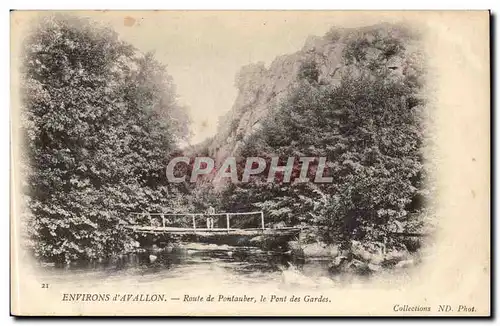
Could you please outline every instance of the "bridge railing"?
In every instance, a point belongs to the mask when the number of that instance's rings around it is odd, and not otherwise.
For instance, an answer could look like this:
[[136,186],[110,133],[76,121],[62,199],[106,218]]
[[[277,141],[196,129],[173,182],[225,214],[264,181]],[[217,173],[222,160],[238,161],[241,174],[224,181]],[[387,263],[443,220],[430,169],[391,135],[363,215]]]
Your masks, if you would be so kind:
[[[254,211],[252,212],[234,212],[212,213],[213,214],[205,213],[158,213],[142,212],[132,213],[132,214],[145,217],[148,219],[151,227],[160,227],[164,228],[169,227],[180,227],[175,225],[175,224],[179,225],[178,221],[190,224],[189,226],[184,226],[184,228],[192,228],[193,230],[200,229],[210,229],[211,227],[204,228],[202,223],[198,220],[201,218],[216,217],[218,222],[212,224],[216,225],[220,225],[221,219],[225,221],[225,228],[229,231],[231,228],[231,218],[235,216],[241,216],[256,215],[260,217],[260,227],[263,231],[265,228],[265,223],[263,211]],[[188,219],[183,220],[172,221],[176,217],[188,217]]]

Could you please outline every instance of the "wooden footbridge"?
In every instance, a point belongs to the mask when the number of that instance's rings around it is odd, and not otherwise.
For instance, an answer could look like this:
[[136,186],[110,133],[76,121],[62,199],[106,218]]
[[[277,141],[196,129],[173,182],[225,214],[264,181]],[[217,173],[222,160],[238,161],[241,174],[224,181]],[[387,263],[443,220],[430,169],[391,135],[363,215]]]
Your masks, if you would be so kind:
[[[277,227],[271,228],[265,226],[264,214],[261,210],[256,212],[242,212],[232,213],[230,212],[206,214],[208,213],[131,213],[142,216],[147,216],[150,223],[149,225],[138,224],[125,226],[129,229],[136,233],[164,234],[187,235],[222,235],[226,234],[248,236],[255,236],[263,234],[270,235],[292,235],[300,232],[302,228],[294,227]],[[231,220],[235,217],[252,215],[260,217],[259,227],[250,227],[246,228],[240,227],[231,227]],[[180,218],[181,222],[173,223],[172,218]],[[186,225],[186,216],[190,221],[190,226]],[[214,227],[214,218],[217,218],[217,227]],[[224,227],[220,227],[222,216]]]

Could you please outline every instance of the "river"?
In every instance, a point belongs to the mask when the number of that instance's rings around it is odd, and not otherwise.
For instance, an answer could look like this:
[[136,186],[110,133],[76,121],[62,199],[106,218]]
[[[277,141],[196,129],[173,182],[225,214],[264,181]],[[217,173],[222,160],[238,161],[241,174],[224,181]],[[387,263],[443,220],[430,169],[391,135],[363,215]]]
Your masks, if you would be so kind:
[[137,253],[117,256],[111,259],[98,262],[91,262],[69,265],[64,267],[44,266],[46,280],[55,283],[89,284],[89,280],[98,280],[103,283],[120,283],[126,281],[136,284],[160,283],[164,281],[172,281],[183,283],[195,280],[209,280],[223,286],[250,286],[254,284],[270,284],[274,287],[303,286],[310,288],[332,286],[339,281],[338,276],[331,275],[328,269],[331,258],[306,259],[293,255],[289,252],[267,251],[254,247],[248,247],[195,243],[182,243],[172,248],[143,250]]

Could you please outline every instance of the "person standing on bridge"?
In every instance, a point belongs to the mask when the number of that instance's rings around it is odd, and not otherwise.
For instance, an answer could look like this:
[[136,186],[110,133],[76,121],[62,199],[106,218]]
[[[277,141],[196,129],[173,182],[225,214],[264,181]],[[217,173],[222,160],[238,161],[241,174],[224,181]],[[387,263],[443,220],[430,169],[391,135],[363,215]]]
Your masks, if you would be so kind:
[[207,229],[213,229],[214,225],[214,221],[212,215],[216,214],[215,213],[215,209],[211,206],[210,206],[207,211],[207,220],[206,225],[207,223]]

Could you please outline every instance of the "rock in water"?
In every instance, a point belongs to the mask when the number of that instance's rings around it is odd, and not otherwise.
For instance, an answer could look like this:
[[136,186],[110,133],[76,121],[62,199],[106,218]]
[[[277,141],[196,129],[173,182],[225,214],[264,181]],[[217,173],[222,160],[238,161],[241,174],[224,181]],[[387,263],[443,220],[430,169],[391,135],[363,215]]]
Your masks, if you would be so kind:
[[381,270],[382,268],[381,266],[376,264],[368,263],[367,265],[370,270],[370,271],[377,272]]
[[410,267],[414,265],[414,260],[412,259],[408,259],[410,260],[404,260],[399,262],[394,266],[397,268],[406,268]]
[[347,269],[361,275],[365,275],[370,273],[372,272],[366,263],[362,261],[355,259],[353,259],[346,265]]
[[263,241],[263,237],[261,236],[257,236],[253,237],[251,240],[250,238],[250,243],[258,243]]
[[306,244],[302,246],[303,253],[305,257],[333,257],[337,256],[339,252],[337,246],[324,244],[325,243],[315,242],[317,243]]
[[155,262],[157,260],[157,256],[153,255],[149,255],[149,259],[151,263]]

